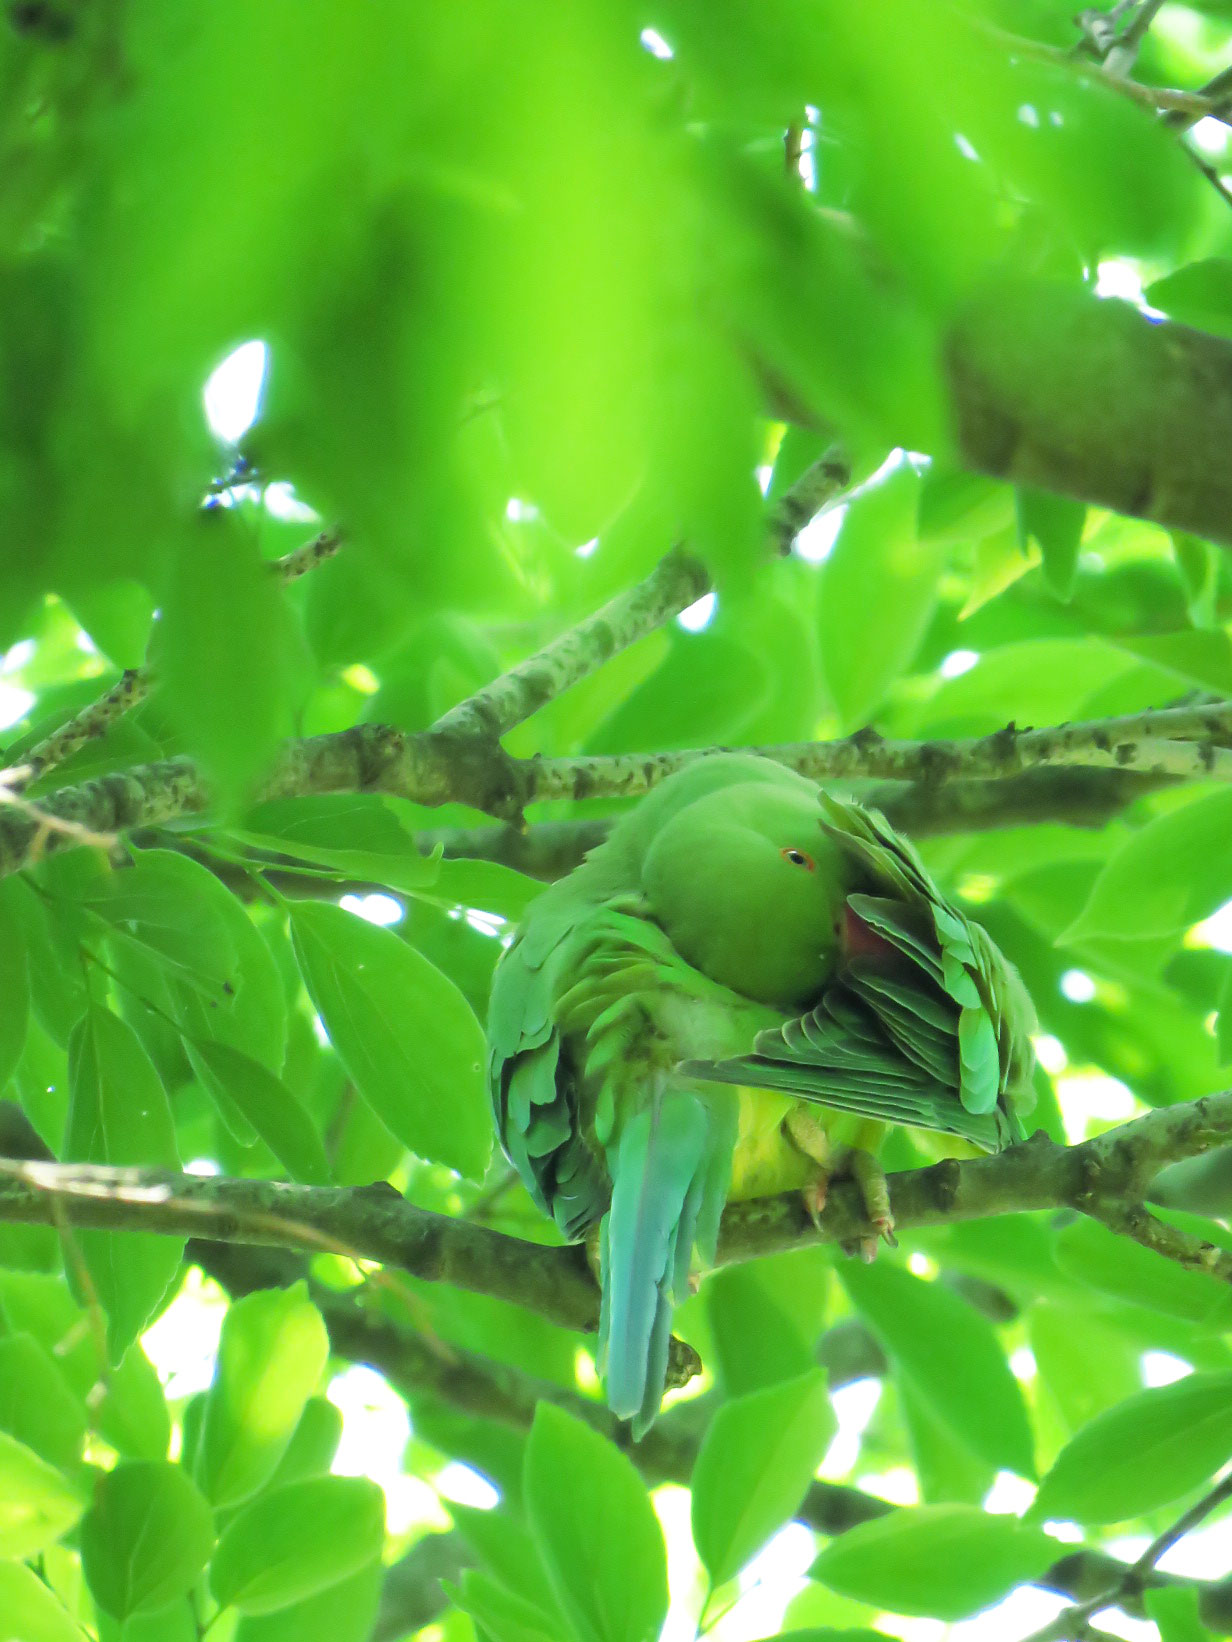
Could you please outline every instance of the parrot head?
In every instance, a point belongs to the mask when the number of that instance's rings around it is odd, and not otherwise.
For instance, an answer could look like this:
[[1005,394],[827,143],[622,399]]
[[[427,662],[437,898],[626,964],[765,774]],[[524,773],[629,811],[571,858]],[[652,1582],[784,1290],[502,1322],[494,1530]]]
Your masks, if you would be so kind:
[[651,842],[642,864],[643,888],[655,916],[684,958],[712,979],[755,1000],[788,1011],[813,1002],[836,964],[842,942],[845,901],[843,861],[825,830],[816,789],[802,783],[751,782],[708,793],[679,809]]

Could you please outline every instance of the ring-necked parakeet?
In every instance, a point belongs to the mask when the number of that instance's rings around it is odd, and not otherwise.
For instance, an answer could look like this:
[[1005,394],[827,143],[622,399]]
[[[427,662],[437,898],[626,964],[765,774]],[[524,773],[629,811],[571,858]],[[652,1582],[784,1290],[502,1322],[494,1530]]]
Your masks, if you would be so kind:
[[490,1008],[490,1086],[501,1143],[536,1203],[573,1240],[599,1223],[602,1294],[600,1361],[611,1408],[643,1430],[657,1412],[665,1378],[672,1306],[686,1291],[693,1254],[712,1262],[724,1202],[801,1188],[815,1210],[837,1171],[857,1176],[876,1229],[888,1237],[892,1228],[884,1182],[870,1155],[889,1122],[940,1131],[992,1151],[1023,1137],[1017,1113],[1031,1104],[1033,1012],[1019,979],[983,929],[945,901],[912,848],[877,813],[827,795],[797,773],[753,755],[718,754],[688,765],[646,796],[576,870],[536,898],[495,973]]

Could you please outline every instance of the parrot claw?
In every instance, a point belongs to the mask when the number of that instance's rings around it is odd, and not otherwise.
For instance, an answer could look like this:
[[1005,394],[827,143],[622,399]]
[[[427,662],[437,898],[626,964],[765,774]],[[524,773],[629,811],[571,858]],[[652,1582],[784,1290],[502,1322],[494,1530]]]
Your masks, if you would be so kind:
[[802,1201],[812,1223],[819,1232],[822,1228],[821,1215],[826,1203],[828,1194],[829,1178],[828,1174],[819,1174],[816,1178],[804,1186],[801,1190]]

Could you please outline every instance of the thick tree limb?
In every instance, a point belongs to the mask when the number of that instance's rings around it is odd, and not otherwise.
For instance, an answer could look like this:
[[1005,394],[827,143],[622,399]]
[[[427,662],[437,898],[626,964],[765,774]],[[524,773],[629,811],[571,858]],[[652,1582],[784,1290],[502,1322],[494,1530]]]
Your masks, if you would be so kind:
[[[892,741],[866,730],[842,741],[777,745],[746,749],[786,764],[819,781],[880,779],[914,783],[921,794],[937,794],[933,816],[946,814],[945,790],[957,781],[1019,781],[1038,772],[1101,772],[1155,784],[1176,779],[1232,779],[1232,750],[1220,743],[1228,731],[1230,708],[1220,704],[1197,708],[1166,708],[1110,719],[1029,731],[1010,725],[992,735],[962,741]],[[635,797],[711,749],[571,759],[515,759],[488,736],[433,729],[409,734],[383,725],[363,724],[349,730],[288,743],[265,787],[265,797],[292,797],[315,793],[373,791],[390,793],[429,807],[458,801],[500,819],[519,820],[525,804],[546,798]],[[97,834],[126,832],[206,810],[210,795],[198,767],[188,758],[136,767],[50,794],[39,801],[37,813],[0,808],[0,877],[71,843],[72,835],[54,829],[63,820]],[[993,795],[959,789],[954,808],[993,810]],[[1023,792],[1017,789],[1009,815],[1019,821]]]
[[1176,324],[1156,322],[1120,300],[1099,300],[1070,286],[1024,283],[990,287],[962,316],[946,342],[945,363],[961,460],[976,472],[1057,492],[1232,547],[1232,469],[1225,456],[1232,443],[1232,342]]
[[[148,1170],[0,1160],[0,1221],[88,1226],[306,1249],[329,1248],[403,1269],[414,1276],[513,1301],[568,1329],[590,1332],[598,1325],[598,1292],[581,1248],[536,1244],[412,1206],[390,1188],[321,1188]],[[1232,1138],[1232,1091],[1157,1110],[1076,1147],[1058,1146],[1042,1134],[999,1155],[939,1164],[889,1177],[891,1207],[899,1230],[1016,1212],[1068,1207],[1111,1221],[1125,1209],[1132,1220],[1116,1226],[1180,1263],[1232,1283],[1232,1255],[1161,1226],[1141,1206],[1153,1176],[1166,1164],[1197,1155]],[[858,1192],[849,1182],[835,1182],[817,1228],[796,1193],[731,1205],[723,1216],[718,1262],[729,1263],[818,1242],[849,1243],[868,1231]]]

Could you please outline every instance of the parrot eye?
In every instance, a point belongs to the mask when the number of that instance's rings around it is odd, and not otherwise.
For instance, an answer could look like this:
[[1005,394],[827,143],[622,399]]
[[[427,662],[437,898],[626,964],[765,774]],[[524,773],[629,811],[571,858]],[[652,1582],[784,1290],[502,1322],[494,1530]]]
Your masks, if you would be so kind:
[[792,847],[781,849],[781,854],[784,859],[794,865],[801,867],[810,872],[815,871],[815,864],[811,856],[800,850]]

